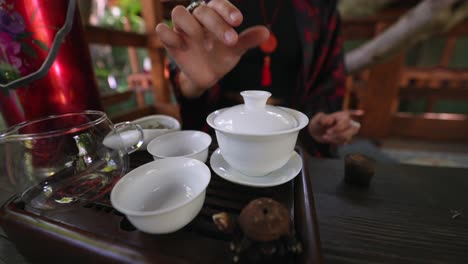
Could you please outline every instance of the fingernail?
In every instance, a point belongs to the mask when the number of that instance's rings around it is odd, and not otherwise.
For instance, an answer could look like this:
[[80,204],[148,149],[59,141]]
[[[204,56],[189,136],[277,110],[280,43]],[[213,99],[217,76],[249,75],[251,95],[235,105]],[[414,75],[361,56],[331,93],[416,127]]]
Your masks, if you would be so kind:
[[232,30],[229,30],[224,33],[224,37],[225,39],[228,43],[232,43],[235,40],[236,34],[234,31],[235,30],[230,29]]
[[237,12],[233,12],[230,14],[230,18],[232,22],[236,22],[241,19],[241,14]]

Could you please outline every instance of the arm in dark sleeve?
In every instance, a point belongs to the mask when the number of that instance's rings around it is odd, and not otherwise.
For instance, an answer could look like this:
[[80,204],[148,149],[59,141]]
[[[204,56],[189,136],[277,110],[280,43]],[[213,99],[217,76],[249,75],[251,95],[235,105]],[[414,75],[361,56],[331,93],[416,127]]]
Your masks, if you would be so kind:
[[338,12],[336,8],[336,1],[328,1],[328,7],[325,11],[321,19],[321,32],[319,40],[317,53],[319,55],[316,61],[318,65],[314,65],[319,72],[316,75],[313,86],[315,86],[312,93],[308,95],[310,99],[310,104],[308,104],[309,111],[314,113],[321,112],[331,113],[342,110],[342,104],[345,91],[345,87],[346,75],[344,65],[343,44],[343,40],[341,36],[341,20]]
[[[305,91],[302,96],[305,104],[304,108],[306,113],[311,119],[317,112],[331,113],[342,110],[343,99],[345,92],[345,87],[346,75],[344,65],[343,44],[343,40],[341,36],[341,22],[339,14],[336,7],[336,1],[325,1],[324,9],[320,18],[320,35],[316,43],[316,48],[315,53],[318,55],[314,61],[315,64],[311,66],[311,78],[306,78],[308,83],[305,84]],[[314,142],[308,133],[304,130],[302,137],[303,142],[307,145],[309,149],[314,149],[318,150],[317,155],[330,156],[330,146],[326,144],[318,144]]]

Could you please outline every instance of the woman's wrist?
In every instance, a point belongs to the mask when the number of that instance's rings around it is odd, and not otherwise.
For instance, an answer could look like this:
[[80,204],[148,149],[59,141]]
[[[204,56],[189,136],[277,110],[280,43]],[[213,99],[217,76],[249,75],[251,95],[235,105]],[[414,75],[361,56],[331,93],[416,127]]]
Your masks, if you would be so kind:
[[212,85],[208,86],[204,86],[196,85],[184,72],[180,71],[177,77],[178,78],[178,82],[180,86],[182,95],[187,98],[194,98],[199,97],[206,91],[212,87]]

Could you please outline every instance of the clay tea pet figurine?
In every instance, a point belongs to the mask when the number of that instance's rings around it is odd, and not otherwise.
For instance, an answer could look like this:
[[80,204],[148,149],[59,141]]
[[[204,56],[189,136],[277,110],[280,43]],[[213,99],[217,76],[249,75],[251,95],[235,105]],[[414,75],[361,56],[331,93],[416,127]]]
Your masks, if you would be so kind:
[[286,263],[293,255],[302,253],[302,246],[295,236],[292,226],[291,218],[288,211],[283,205],[272,199],[268,198],[260,198],[252,201],[244,207],[238,218],[224,212],[213,215],[213,221],[221,231],[232,234],[233,239],[230,245],[230,249],[233,254],[233,263]]

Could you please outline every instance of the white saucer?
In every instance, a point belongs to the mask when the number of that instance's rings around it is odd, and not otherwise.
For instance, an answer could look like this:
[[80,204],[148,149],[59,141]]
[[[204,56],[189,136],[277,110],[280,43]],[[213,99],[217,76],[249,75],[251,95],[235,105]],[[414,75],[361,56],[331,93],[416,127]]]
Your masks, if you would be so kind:
[[238,184],[256,187],[270,187],[280,185],[289,181],[296,177],[302,169],[302,161],[298,153],[294,151],[288,162],[281,168],[272,172],[265,176],[257,177],[246,176],[232,167],[225,161],[220,152],[219,148],[211,155],[210,162],[211,167],[215,173],[224,179]]

